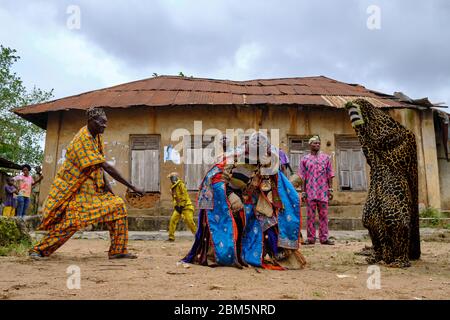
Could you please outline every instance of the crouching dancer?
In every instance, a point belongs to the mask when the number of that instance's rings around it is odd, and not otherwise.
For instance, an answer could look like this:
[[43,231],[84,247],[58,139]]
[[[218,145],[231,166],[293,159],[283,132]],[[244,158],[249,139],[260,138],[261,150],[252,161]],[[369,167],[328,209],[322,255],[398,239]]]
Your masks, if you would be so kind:
[[61,246],[78,230],[92,224],[99,223],[105,223],[109,229],[111,244],[108,255],[110,259],[124,258],[133,259],[138,257],[127,252],[128,234],[127,212],[124,201],[119,197],[114,195],[110,186],[104,174],[105,171],[116,180],[141,196],[144,195],[142,191],[125,180],[115,168],[106,162],[105,157],[102,135],[107,125],[107,117],[102,108],[90,108],[87,112],[87,125],[80,129],[68,146],[64,162],[57,173],[43,207],[43,218],[38,230],[45,230],[49,233],[35,246],[30,250],[30,257],[37,259],[49,256]]

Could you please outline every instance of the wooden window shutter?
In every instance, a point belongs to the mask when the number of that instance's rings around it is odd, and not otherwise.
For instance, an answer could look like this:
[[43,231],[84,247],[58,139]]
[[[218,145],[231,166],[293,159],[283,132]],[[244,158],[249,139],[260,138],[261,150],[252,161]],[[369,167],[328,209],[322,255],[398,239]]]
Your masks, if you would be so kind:
[[156,192],[160,191],[159,181],[160,176],[159,169],[159,149],[152,149],[148,150],[145,150],[146,166],[146,177],[145,190],[151,192]]
[[302,136],[304,137],[293,137],[289,138],[289,155],[288,153],[291,168],[296,174],[298,171],[300,162],[303,157],[304,156],[308,154],[309,150],[309,138],[311,137],[306,137]]
[[131,141],[131,149],[134,150],[159,150],[159,136],[149,135],[144,135],[140,136],[132,136]]
[[347,190],[351,189],[351,185],[350,160],[349,150],[339,150],[339,170],[340,186],[342,190]]
[[351,150],[351,163],[352,169],[351,167],[352,175],[352,190],[356,190],[359,191],[364,190],[366,189],[365,166],[364,156],[361,150]]
[[131,183],[136,186],[142,189],[144,189],[145,183],[145,150],[132,150],[131,153]]
[[131,182],[146,192],[160,192],[160,159],[159,140],[159,136],[153,135],[139,135],[131,137]]
[[198,188],[197,181],[197,177],[200,173],[199,172],[199,165],[197,164],[201,155],[201,149],[195,149],[187,148],[185,149],[186,153],[186,161],[187,161],[185,165],[185,183],[188,190],[195,190]]
[[188,190],[197,190],[204,176],[211,166],[211,164],[207,163],[203,160],[204,149],[209,148],[215,148],[209,145],[214,141],[214,137],[210,136],[205,136],[198,135],[194,136],[185,136],[186,146],[186,154],[185,175],[185,180],[186,186]]
[[366,172],[365,173],[366,162],[361,146],[357,137],[351,136],[338,136],[336,139],[336,145],[338,160],[339,183],[341,190],[363,191],[367,189]]
[[[206,151],[203,151],[203,155],[205,155],[205,152],[209,153],[210,155],[214,155],[215,149],[214,151],[214,146],[213,141],[214,143],[214,137],[210,136],[205,136],[203,140],[203,149]],[[204,161],[201,169],[201,173],[198,178],[197,181],[197,185],[196,190],[198,190],[198,188],[201,182],[208,171],[212,166],[212,164],[205,161]],[[205,150],[205,149],[209,149],[210,150]]]
[[300,162],[302,157],[304,156],[304,152],[299,152],[297,153],[290,153],[289,155],[289,159],[292,170],[296,173],[298,172]]

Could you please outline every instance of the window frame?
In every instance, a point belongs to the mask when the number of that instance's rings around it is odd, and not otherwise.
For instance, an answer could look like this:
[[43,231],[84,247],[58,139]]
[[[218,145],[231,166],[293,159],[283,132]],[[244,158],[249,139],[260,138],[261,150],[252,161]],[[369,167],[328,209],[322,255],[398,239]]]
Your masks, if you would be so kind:
[[[290,164],[292,169],[294,173],[298,173],[300,164],[301,158],[310,152],[309,145],[309,139],[318,134],[313,134],[309,135],[288,135],[287,137],[287,141],[288,151],[287,153]],[[302,143],[306,143],[305,152],[305,154],[301,157],[296,165],[293,164],[291,160],[291,153],[302,153],[300,152],[292,152],[291,147],[291,141],[293,140],[303,140]]]
[[[368,186],[367,163],[358,138],[356,135],[346,134],[335,134],[335,151],[336,169],[335,174],[337,177],[337,184],[339,192],[355,192],[362,193],[368,191]],[[342,150],[351,151],[355,151],[358,149],[361,154],[361,167],[363,186],[361,189],[356,189],[356,190],[352,188],[353,179],[353,175],[355,171],[353,168],[352,158],[350,158],[349,163],[349,179],[350,185],[349,189],[343,189],[341,179],[341,154]],[[347,147],[345,142],[345,139],[348,144],[348,140],[352,140]]]
[[[133,183],[133,178],[132,174],[133,166],[133,162],[132,155],[134,150],[158,150],[157,169],[158,172],[157,177],[157,183],[158,185],[157,190],[147,191],[144,185],[144,192],[149,194],[160,193],[161,191],[161,154],[162,156],[161,147],[161,135],[157,134],[129,134],[129,172],[130,182]],[[133,143],[135,142],[132,140],[143,137],[148,137],[150,138],[155,137],[157,140],[157,147],[153,148],[154,149],[148,148],[134,148]]]
[[[188,142],[189,144],[189,150],[201,150],[202,156],[202,161],[203,163],[203,156],[204,150],[208,145],[214,141],[216,137],[213,135],[197,135],[191,134],[193,135],[185,135],[183,138],[183,146],[186,153],[188,152]],[[190,180],[188,180],[188,166],[193,165],[200,165],[198,164],[188,164],[186,160],[187,153],[184,158],[185,159],[184,168],[184,180],[186,187],[188,191],[198,191],[202,180],[207,171],[210,169],[213,164],[208,164],[202,163],[202,174],[199,178],[199,183],[195,187],[190,184]],[[195,137],[201,137],[201,149],[195,148],[198,141]],[[189,143],[186,138],[189,137]],[[209,140],[204,141],[208,138]]]

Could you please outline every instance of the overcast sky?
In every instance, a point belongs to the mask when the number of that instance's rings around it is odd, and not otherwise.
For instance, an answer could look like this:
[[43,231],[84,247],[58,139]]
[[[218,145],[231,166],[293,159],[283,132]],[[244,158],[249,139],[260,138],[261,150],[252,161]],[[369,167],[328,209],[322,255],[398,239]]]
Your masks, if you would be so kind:
[[[395,91],[401,91],[413,98],[429,97],[432,102],[450,102],[450,0],[434,1],[366,1],[362,0],[324,1],[190,0],[133,1],[105,0],[64,0],[52,1],[0,0],[0,44],[16,49],[21,58],[14,69],[29,87],[35,86],[48,90],[53,88],[57,98],[139,79],[151,77],[153,73],[164,74],[177,74],[181,71],[188,76],[238,80],[322,75],[342,81],[361,84],[368,88],[391,94]],[[76,20],[77,14],[72,5],[79,7],[80,20]]]

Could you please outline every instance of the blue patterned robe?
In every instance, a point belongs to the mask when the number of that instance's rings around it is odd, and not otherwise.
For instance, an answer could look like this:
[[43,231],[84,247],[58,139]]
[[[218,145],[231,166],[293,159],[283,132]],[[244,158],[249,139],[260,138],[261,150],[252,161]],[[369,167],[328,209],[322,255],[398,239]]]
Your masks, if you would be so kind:
[[[212,244],[216,262],[220,265],[231,266],[238,262],[236,246],[237,232],[232,212],[226,195],[225,182],[211,183],[212,179],[216,174],[223,173],[219,166],[214,166],[206,175],[200,187],[198,200],[199,212],[198,229],[193,246],[188,254],[182,261],[192,263],[207,264],[206,259],[201,260],[200,257],[206,255],[210,244]],[[271,246],[276,248],[298,249],[299,245],[301,219],[300,208],[300,201],[297,191],[282,172],[278,172],[278,193],[282,203],[282,207],[279,211],[277,216],[273,218],[262,217],[256,213],[256,204],[244,204],[245,218],[245,224],[242,236],[242,259],[250,265],[260,267],[264,266],[264,255],[268,250],[264,235],[271,226],[277,226],[277,233],[270,232]]]

